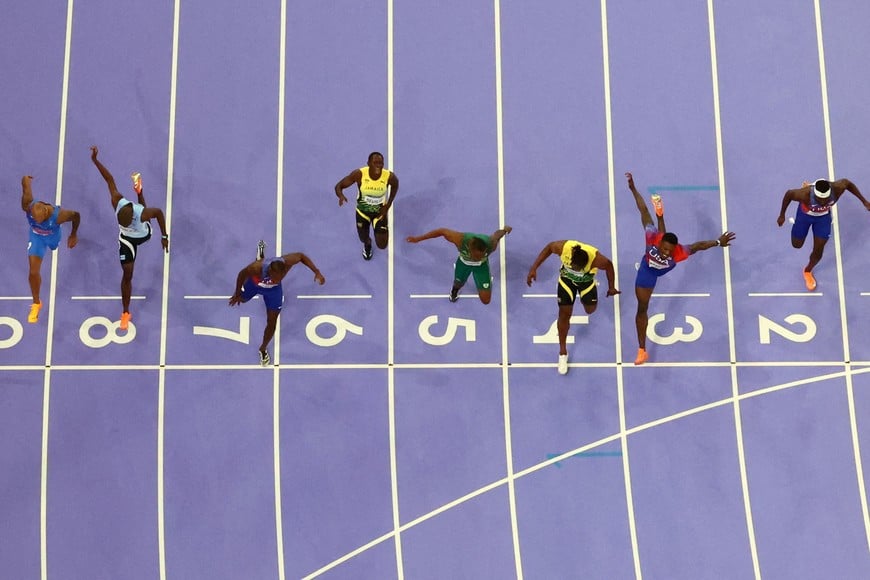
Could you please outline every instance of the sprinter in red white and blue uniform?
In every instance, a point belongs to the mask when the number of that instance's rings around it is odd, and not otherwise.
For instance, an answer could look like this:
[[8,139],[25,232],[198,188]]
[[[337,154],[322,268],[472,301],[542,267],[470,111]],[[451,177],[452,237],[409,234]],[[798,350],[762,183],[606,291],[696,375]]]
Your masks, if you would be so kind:
[[261,240],[258,245],[257,259],[241,270],[238,274],[234,292],[229,301],[230,306],[246,303],[258,294],[262,296],[266,308],[267,320],[262,342],[259,348],[260,362],[262,366],[268,366],[271,361],[267,348],[273,337],[284,300],[282,281],[291,268],[296,264],[301,262],[313,272],[315,281],[322,286],[326,281],[311,259],[299,252],[286,254],[280,257],[264,258],[265,243]]
[[40,297],[41,279],[41,266],[46,250],[57,250],[61,239],[61,224],[72,221],[72,228],[68,238],[68,248],[74,248],[77,243],[77,232],[80,222],[80,214],[76,211],[64,209],[57,205],[33,199],[31,184],[33,177],[25,174],[22,178],[22,189],[21,208],[26,214],[29,226],[29,237],[28,250],[29,272],[28,278],[33,300],[28,317],[28,323],[36,323],[42,306]]
[[658,227],[654,225],[651,216],[644,200],[636,189],[631,172],[625,175],[639,211],[645,231],[646,250],[638,268],[635,285],[635,291],[638,304],[636,318],[636,326],[639,348],[634,364],[639,366],[648,360],[646,349],[646,337],[648,322],[648,304],[658,279],[674,268],[678,262],[685,260],[692,254],[718,246],[727,247],[736,236],[733,232],[726,231],[716,239],[695,242],[687,246],[679,244],[677,236],[666,230],[663,214],[663,207],[659,198],[655,196],[653,202],[657,213]]
[[831,234],[832,217],[831,209],[847,189],[860,200],[866,209],[870,211],[870,202],[863,197],[856,185],[847,179],[832,181],[819,179],[812,183],[804,182],[801,188],[787,190],[782,201],[781,211],[777,219],[777,224],[781,227],[785,220],[785,213],[789,204],[795,200],[798,204],[791,232],[792,244],[793,248],[802,248],[810,229],[813,231],[813,246],[807,266],[803,269],[803,275],[807,289],[812,292],[817,285],[812,271],[823,255],[824,248]]

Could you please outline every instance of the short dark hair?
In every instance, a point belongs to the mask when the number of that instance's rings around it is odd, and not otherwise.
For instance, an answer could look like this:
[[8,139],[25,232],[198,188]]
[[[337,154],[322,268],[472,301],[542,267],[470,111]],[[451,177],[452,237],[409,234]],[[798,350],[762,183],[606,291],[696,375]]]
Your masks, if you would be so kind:
[[578,268],[582,268],[585,267],[589,259],[589,254],[578,245],[572,249],[571,265]]
[[820,193],[826,193],[830,188],[830,182],[823,179],[819,179],[814,182],[814,189]]
[[369,164],[371,163],[374,156],[379,156],[383,158],[383,154],[377,151],[374,151],[370,153],[368,157],[367,162]]
[[663,241],[676,245],[678,244],[678,238],[674,233],[668,232],[663,235],[662,240]]
[[489,249],[488,245],[483,239],[476,237],[472,237],[469,243],[470,248],[478,251],[485,252]]
[[285,273],[287,270],[287,266],[284,260],[275,260],[269,264],[268,270],[271,272],[280,273]]

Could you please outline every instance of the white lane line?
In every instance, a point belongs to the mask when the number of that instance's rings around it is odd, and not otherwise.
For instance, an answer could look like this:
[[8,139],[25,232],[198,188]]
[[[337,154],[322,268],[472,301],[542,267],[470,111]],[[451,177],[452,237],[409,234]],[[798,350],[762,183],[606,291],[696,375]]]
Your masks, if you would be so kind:
[[359,295],[297,295],[296,298],[299,299],[371,299],[373,295],[367,294],[361,294]]
[[[170,253],[163,253],[163,269],[161,311],[160,346],[158,377],[157,467],[158,555],[160,580],[166,580],[165,514],[164,475],[165,421],[165,400],[166,354],[167,348]],[[175,0],[173,7],[173,23],[168,122],[166,195],[165,221],[171,233],[172,204],[174,185],[174,159],[176,127],[178,61],[180,22],[180,0]]]
[[[43,391],[41,458],[40,491],[40,558],[41,580],[47,580],[47,490],[48,468],[49,416],[51,392],[51,368],[53,345],[58,260],[59,252],[52,260],[49,282],[49,300],[47,316],[47,330],[45,368]],[[69,86],[72,32],[74,5],[73,0],[68,0],[65,36],[63,74],[59,133],[55,201],[56,205],[62,205],[62,195]]]
[[[508,342],[506,252],[507,241],[503,239],[499,249],[500,279],[500,296],[502,383],[503,415],[508,498],[516,576],[518,580],[522,580],[523,576],[520,539],[519,535],[514,476],[510,403],[510,391],[508,357]],[[499,229],[505,225],[504,143],[503,122],[503,96],[500,0],[494,0],[495,83],[496,102],[497,166],[498,187]]]
[[[731,366],[731,373],[733,410],[738,461],[749,546],[756,580],[760,580],[761,576],[751,504],[745,456],[739,393],[739,385],[736,366]],[[711,72],[716,140],[721,221],[724,229],[728,229],[724,160],[724,151],[722,139],[718,68],[713,0],[708,0],[707,6],[709,39],[711,59]],[[733,301],[733,291],[731,283],[730,249],[723,249],[726,284],[726,302],[728,321],[729,357],[731,361],[737,361]]]
[[[388,416],[390,471],[390,485],[394,546],[398,580],[404,580],[404,572],[403,553],[400,529],[401,520],[399,511],[395,403],[395,369],[393,364],[395,360],[395,314],[394,307],[395,295],[394,272],[394,256],[395,250],[394,235],[390,235],[388,240],[387,279],[387,362]],[[387,162],[395,171],[396,161],[394,142],[394,0],[387,0],[387,52],[386,56],[387,72]],[[396,215],[394,211],[391,219],[395,221]],[[394,222],[393,231],[397,231]]]
[[[846,385],[850,427],[861,510],[865,527],[865,533],[868,549],[870,549],[870,511],[867,497],[854,401],[854,388],[850,372],[846,374]],[[817,40],[824,127],[829,179],[835,179],[835,173],[832,143],[826,69],[820,4],[819,0],[814,0],[814,11]],[[832,219],[838,286],[840,294],[839,306],[841,322],[844,360],[849,362],[851,358],[845,298],[846,294],[838,220],[839,211],[835,205],[832,211]],[[850,371],[850,364],[846,361],[846,370]]]
[[[623,371],[623,359],[620,324],[614,324],[614,333],[616,360],[618,364],[616,369],[618,404],[620,431],[619,438],[622,449],[622,459],[628,523],[632,551],[633,563],[636,579],[641,580],[642,575],[634,508],[630,469],[628,439],[626,428]],[[618,260],[618,249],[616,219],[615,175],[611,100],[607,0],[600,0],[601,16],[602,46],[607,159],[608,167],[608,193],[609,197],[611,242],[614,269],[619,273]],[[620,302],[618,294],[614,299],[614,314],[616,321],[620,320]]]
[[[285,138],[286,70],[287,0],[280,0],[279,32],[278,109],[277,127],[276,218],[276,255],[282,255],[283,210]],[[279,580],[285,580],[285,573],[281,472],[280,437],[280,358],[281,325],[278,323],[273,339],[273,410],[273,459],[275,522],[278,576]]]
[[750,297],[818,297],[823,296],[823,292],[753,292],[746,294]]
[[[91,300],[95,301],[100,300],[121,300],[122,298],[120,295],[116,296],[112,295],[94,296],[84,296],[79,295],[75,296],[71,296],[70,299],[73,300]],[[145,300],[147,296],[137,295],[129,297],[133,300]]]

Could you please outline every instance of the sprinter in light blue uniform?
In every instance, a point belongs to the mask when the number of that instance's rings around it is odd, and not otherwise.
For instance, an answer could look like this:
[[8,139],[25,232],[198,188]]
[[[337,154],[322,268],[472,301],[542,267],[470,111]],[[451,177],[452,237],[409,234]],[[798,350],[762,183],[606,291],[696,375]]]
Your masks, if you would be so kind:
[[40,297],[41,279],[41,265],[47,249],[54,250],[58,248],[61,237],[61,224],[72,221],[72,227],[68,240],[68,248],[74,248],[77,242],[77,231],[80,221],[80,214],[76,211],[66,210],[56,205],[40,201],[34,201],[31,186],[32,176],[27,175],[22,177],[22,193],[21,206],[26,215],[29,225],[28,259],[29,263],[29,283],[33,300],[28,317],[28,323],[36,323],[42,306]]
[[141,176],[137,173],[133,174],[133,188],[137,195],[137,203],[125,198],[118,191],[112,175],[98,159],[98,147],[91,146],[91,159],[108,185],[112,205],[114,209],[119,227],[119,257],[122,268],[121,293],[122,301],[122,311],[119,328],[127,331],[131,316],[129,308],[132,291],[132,280],[135,260],[138,252],[138,246],[148,241],[151,237],[151,228],[149,220],[156,219],[161,231],[161,241],[164,251],[168,252],[169,238],[162,209],[147,207],[143,194]]
[[263,298],[267,315],[267,321],[262,342],[259,348],[260,365],[269,366],[271,359],[267,349],[273,337],[284,300],[282,282],[290,268],[300,262],[307,266],[314,274],[315,281],[321,285],[325,283],[325,279],[310,258],[300,252],[286,254],[280,257],[264,258],[265,243],[261,240],[258,245],[257,259],[241,270],[238,274],[234,292],[229,300],[230,306],[246,303],[259,293]]

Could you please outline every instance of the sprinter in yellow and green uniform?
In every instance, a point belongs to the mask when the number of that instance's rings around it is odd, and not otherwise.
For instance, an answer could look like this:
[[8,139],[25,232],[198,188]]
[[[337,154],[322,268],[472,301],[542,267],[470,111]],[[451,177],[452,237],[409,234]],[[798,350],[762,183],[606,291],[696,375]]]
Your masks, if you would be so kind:
[[551,242],[544,247],[529,270],[526,283],[530,286],[536,279],[538,267],[552,254],[559,255],[561,260],[557,289],[558,314],[557,325],[559,344],[558,372],[565,375],[568,371],[567,335],[575,301],[578,297],[587,314],[593,313],[597,308],[598,298],[595,276],[599,268],[605,271],[608,283],[607,297],[621,293],[615,286],[615,272],[611,260],[602,254],[593,246],[574,240],[560,240]]
[[387,214],[399,189],[399,182],[396,174],[384,168],[384,156],[378,152],[373,152],[368,157],[367,166],[354,170],[336,184],[334,190],[341,206],[348,202],[342,191],[356,183],[358,187],[356,210],[356,223],[359,239],[364,244],[363,257],[366,261],[373,257],[371,232],[374,228],[375,242],[380,249],[387,249],[389,237],[389,231]]
[[465,283],[470,275],[473,275],[479,298],[484,305],[490,303],[492,291],[491,285],[492,281],[488,260],[488,256],[497,249],[500,239],[513,230],[510,226],[504,226],[490,236],[466,232],[460,232],[444,228],[440,228],[419,236],[408,236],[407,241],[411,243],[416,243],[428,239],[442,237],[456,246],[459,251],[459,255],[454,266],[454,281],[449,297],[450,302],[457,302],[459,291]]

